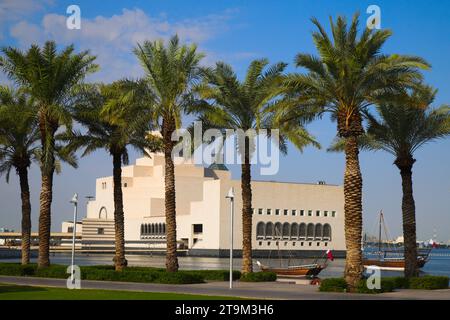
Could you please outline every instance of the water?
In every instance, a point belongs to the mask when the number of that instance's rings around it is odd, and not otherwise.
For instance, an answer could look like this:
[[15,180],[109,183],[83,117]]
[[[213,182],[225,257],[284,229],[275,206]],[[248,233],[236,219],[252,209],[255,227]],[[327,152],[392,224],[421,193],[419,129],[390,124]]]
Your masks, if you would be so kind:
[[[203,257],[192,257],[187,256],[179,258],[180,269],[189,270],[216,269],[228,270],[229,266],[229,262],[228,258]],[[433,249],[430,255],[430,259],[421,271],[422,275],[441,275],[450,276],[450,249]],[[129,266],[165,267],[165,256],[155,255],[127,255]],[[86,265],[112,265],[112,255],[80,254],[76,256],[76,264],[81,266]],[[320,278],[339,277],[343,275],[345,263],[345,259],[336,259],[329,263],[327,268],[320,273]],[[70,265],[71,254],[61,253],[51,255],[51,260],[52,264]],[[276,266],[280,263],[278,259],[259,259],[265,264]],[[401,276],[404,272],[392,271],[382,271],[382,276]],[[234,269],[239,270],[242,264],[242,259],[234,258]],[[20,262],[20,259],[0,259],[0,262]],[[295,263],[311,263],[311,259],[302,261],[295,260]],[[255,261],[254,270],[259,270]],[[286,265],[288,261],[284,260],[282,265]],[[31,260],[36,263],[36,258]]]

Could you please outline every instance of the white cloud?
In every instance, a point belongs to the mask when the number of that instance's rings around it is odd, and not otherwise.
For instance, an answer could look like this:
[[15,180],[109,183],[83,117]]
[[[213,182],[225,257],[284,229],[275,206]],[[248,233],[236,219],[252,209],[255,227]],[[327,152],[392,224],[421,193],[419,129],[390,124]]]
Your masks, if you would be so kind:
[[39,0],[0,0],[0,40],[3,36],[3,25],[8,22],[23,18],[43,9],[44,7],[53,3],[52,0],[37,1]]
[[176,33],[184,41],[197,43],[201,46],[214,36],[227,29],[226,22],[233,16],[234,11],[227,11],[220,15],[210,15],[196,19],[190,19],[172,22],[163,16],[157,17],[150,16],[140,9],[123,9],[120,14],[109,17],[100,16],[90,19],[83,18],[83,10],[81,14],[81,30],[70,30],[66,28],[66,15],[50,14],[45,15],[39,25],[23,21],[14,24],[10,30],[10,35],[17,40],[21,47],[27,47],[32,43],[42,43],[47,40],[55,40],[58,44],[67,45],[75,42],[77,48],[84,50],[89,49],[96,57],[102,69],[91,79],[108,82],[123,77],[137,77],[143,74],[138,63],[132,52],[137,43],[146,40],[154,40],[160,38],[166,39]]

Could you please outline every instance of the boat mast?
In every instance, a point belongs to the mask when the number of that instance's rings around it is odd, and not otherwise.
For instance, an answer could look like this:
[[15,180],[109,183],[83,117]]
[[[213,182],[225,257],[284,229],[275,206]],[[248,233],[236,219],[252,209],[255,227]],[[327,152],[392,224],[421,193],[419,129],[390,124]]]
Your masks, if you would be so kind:
[[382,225],[383,213],[381,209],[380,213],[379,222],[379,227],[378,244],[379,253],[381,256],[381,236],[382,230],[381,232]]

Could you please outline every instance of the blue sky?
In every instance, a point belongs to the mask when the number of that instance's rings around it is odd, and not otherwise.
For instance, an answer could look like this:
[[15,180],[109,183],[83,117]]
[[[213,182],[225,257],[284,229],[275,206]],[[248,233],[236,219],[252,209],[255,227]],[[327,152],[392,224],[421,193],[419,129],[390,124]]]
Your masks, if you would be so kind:
[[[316,53],[311,38],[312,24],[309,18],[316,17],[328,28],[329,16],[345,15],[349,17],[359,10],[362,26],[367,18],[366,8],[373,3],[381,7],[381,27],[392,29],[393,35],[384,48],[384,52],[420,55],[432,64],[432,69],[424,74],[427,82],[439,89],[435,106],[450,102],[449,64],[450,44],[448,37],[450,30],[450,2],[436,0],[431,4],[424,1],[309,1],[249,1],[164,0],[142,1],[68,1],[46,0],[40,1],[0,0],[0,46],[10,45],[26,48],[33,42],[40,43],[53,38],[60,45],[76,44],[77,49],[89,49],[96,55],[102,71],[89,77],[90,81],[111,81],[123,77],[139,77],[143,73],[131,50],[138,41],[166,38],[177,32],[184,41],[198,43],[200,50],[206,53],[205,64],[212,64],[218,60],[224,60],[231,64],[241,77],[252,58],[268,57],[271,62],[284,61],[290,64],[289,71],[294,71],[293,58],[299,52]],[[414,182],[419,238],[431,238],[435,232],[440,240],[450,240],[450,140],[446,139],[426,146],[417,152],[414,170]],[[361,164],[364,181],[364,218],[366,229],[373,231],[377,213],[383,209],[392,236],[401,235],[401,184],[399,174],[389,154],[379,153],[361,153]],[[62,173],[55,178],[55,185],[52,226],[59,231],[61,221],[71,219],[70,198],[77,191],[81,197],[94,194],[95,177],[111,175],[112,169],[111,160],[105,152],[100,151],[80,161],[78,170],[64,167]],[[324,181],[340,185],[343,180],[344,159],[342,154],[330,154],[325,151],[307,148],[302,154],[290,146],[289,154],[281,159],[280,172],[269,180],[308,182]],[[0,179],[0,226],[20,229],[20,203],[17,178],[13,177],[9,185]],[[326,149],[335,134],[337,126],[326,117],[311,124],[308,128]],[[32,193],[33,229],[37,228],[38,218],[39,170],[34,165],[30,174]],[[72,3],[81,7],[81,30],[65,29],[66,9]],[[239,167],[232,166],[233,177],[239,178]],[[267,179],[254,170],[254,177]],[[7,82],[5,75],[0,75],[0,82]],[[86,211],[82,205],[82,215]]]

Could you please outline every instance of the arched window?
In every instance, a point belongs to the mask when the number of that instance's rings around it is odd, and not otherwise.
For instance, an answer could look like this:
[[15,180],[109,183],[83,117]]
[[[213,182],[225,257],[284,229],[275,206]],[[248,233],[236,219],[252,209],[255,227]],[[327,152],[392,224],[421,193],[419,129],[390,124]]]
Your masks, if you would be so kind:
[[282,234],[282,224],[280,222],[276,222],[278,223],[275,223],[274,236],[277,238],[281,238]]
[[107,219],[107,212],[106,207],[101,207],[101,208],[99,212],[99,219]]
[[299,234],[298,225],[297,223],[293,223],[291,226],[291,230],[290,235],[291,238],[298,238]]
[[165,236],[166,232],[166,225],[167,224],[163,223],[163,233]]
[[270,238],[274,236],[274,228],[273,223],[269,222],[266,225],[266,230],[265,234],[266,238]]
[[323,235],[322,235],[324,240],[331,240],[331,226],[328,224],[324,224],[323,229]]
[[306,225],[305,223],[301,223],[299,226],[299,237],[305,239],[306,237]]
[[318,239],[322,239],[323,233],[322,234],[323,229],[322,231],[322,225],[320,223],[315,225],[315,238]]
[[265,233],[265,226],[264,222],[260,222],[257,224],[256,231],[256,237],[259,238],[263,238]]
[[159,223],[159,230],[158,234],[162,235],[163,234],[162,223]]
[[314,224],[310,223],[307,226],[307,238],[314,238]]
[[141,224],[141,227],[140,229],[141,237],[144,233],[145,235],[145,225],[143,224]]
[[283,225],[282,233],[282,237],[285,239],[290,237],[290,224],[286,222]]
[[150,226],[150,234],[153,235],[155,234],[155,225],[152,223]]

